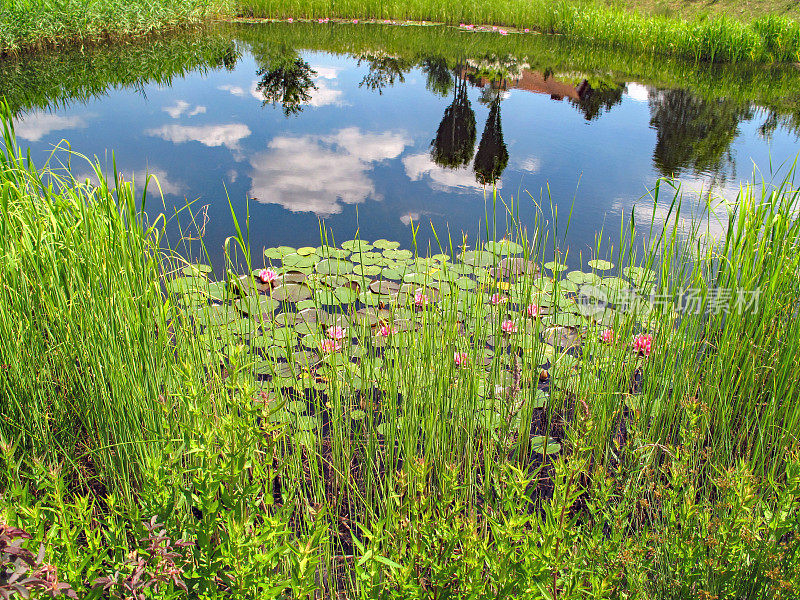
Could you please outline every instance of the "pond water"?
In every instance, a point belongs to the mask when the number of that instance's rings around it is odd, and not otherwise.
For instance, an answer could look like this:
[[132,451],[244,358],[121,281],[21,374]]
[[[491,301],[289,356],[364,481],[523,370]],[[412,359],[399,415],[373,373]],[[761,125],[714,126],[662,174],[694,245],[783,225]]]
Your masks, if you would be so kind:
[[[223,239],[234,232],[229,203],[242,219],[248,210],[251,247],[318,245],[322,224],[336,240],[388,238],[412,247],[412,225],[420,224],[417,243],[433,243],[432,224],[441,240],[474,244],[496,202],[519,202],[521,223],[532,226],[539,206],[541,220],[553,222],[552,209],[558,210],[560,248],[588,258],[600,228],[616,237],[622,219],[633,215],[648,226],[654,210],[650,193],[659,177],[674,176],[693,200],[686,203],[691,211],[702,211],[706,201],[697,199],[700,190],[731,199],[757,168],[766,181],[782,176],[800,149],[798,141],[800,75],[796,68],[716,69],[571,47],[543,36],[501,36],[447,28],[328,24],[241,24],[123,47],[28,57],[0,62],[0,91],[12,104],[18,139],[40,163],[64,137],[75,151],[112,166],[141,185],[147,172],[158,177],[168,214],[192,200],[196,226],[184,211],[180,224],[190,232],[205,221],[205,240],[213,262],[220,261]],[[73,159],[74,175],[89,178],[89,166]],[[662,219],[669,201],[662,197],[654,218]],[[165,208],[151,198],[148,212],[159,212]]]

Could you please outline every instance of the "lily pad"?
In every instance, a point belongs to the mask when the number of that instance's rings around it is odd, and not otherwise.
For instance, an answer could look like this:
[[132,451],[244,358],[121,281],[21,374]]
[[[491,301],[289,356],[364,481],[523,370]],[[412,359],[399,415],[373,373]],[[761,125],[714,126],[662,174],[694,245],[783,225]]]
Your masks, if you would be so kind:
[[372,244],[363,240],[349,240],[342,243],[341,246],[344,249],[353,252],[353,253],[366,252],[373,248]]
[[545,436],[531,436],[531,447],[534,452],[542,454],[551,455],[557,454],[561,449],[561,445],[552,439]]
[[197,277],[180,277],[171,280],[166,283],[167,291],[174,295],[196,293],[206,287],[208,283],[205,279]]
[[465,251],[460,257],[464,264],[472,266],[490,266],[494,264],[496,260],[495,254],[487,251],[481,251]]
[[353,262],[332,258],[321,260],[315,267],[317,273],[324,274],[336,274],[340,275],[353,272]]
[[212,272],[212,268],[210,265],[197,263],[188,265],[182,269],[182,272],[185,276],[190,277],[204,276],[205,275]]
[[545,262],[544,267],[551,271],[555,273],[557,272],[561,272],[567,269],[567,265],[560,263],[556,261],[550,261],[546,263]]
[[270,318],[272,314],[279,306],[279,302],[273,298],[268,296],[258,295],[260,296],[249,296],[239,299],[234,302],[234,306],[242,312],[252,317],[266,319]]
[[493,241],[487,242],[484,246],[486,250],[497,255],[514,255],[522,253],[523,247],[517,243],[507,240],[501,240],[499,241]]
[[277,247],[265,249],[264,254],[265,258],[273,260],[280,260],[288,254],[295,252],[294,248],[286,246]]
[[606,260],[597,259],[591,260],[587,263],[589,267],[595,270],[604,271],[612,269],[614,267],[614,263]]
[[386,240],[387,239],[378,239],[372,243],[373,247],[384,250],[391,250],[399,248],[400,244],[399,242]]
[[411,251],[404,249],[388,249],[383,251],[383,256],[389,259],[399,261],[403,261],[411,259],[413,257],[413,253]]
[[283,302],[296,303],[296,302],[310,298],[312,294],[311,290],[306,284],[284,284],[272,289],[271,296],[276,301]]

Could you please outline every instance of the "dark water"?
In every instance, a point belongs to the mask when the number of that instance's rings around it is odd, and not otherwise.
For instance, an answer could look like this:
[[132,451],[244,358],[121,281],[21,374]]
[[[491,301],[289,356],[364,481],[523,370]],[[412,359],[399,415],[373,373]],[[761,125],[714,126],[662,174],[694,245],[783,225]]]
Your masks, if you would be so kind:
[[[798,100],[790,91],[800,80],[796,69],[747,72],[647,61],[555,48],[537,35],[526,40],[462,34],[451,29],[297,25],[245,26],[166,40],[124,48],[31,57],[2,63],[0,91],[11,99],[19,141],[40,163],[63,137],[73,149],[110,167],[113,151],[118,170],[141,185],[147,172],[158,177],[168,213],[194,200],[193,211],[205,224],[206,243],[216,263],[224,238],[234,232],[228,199],[242,219],[249,205],[250,244],[255,251],[264,246],[318,244],[321,221],[337,240],[389,238],[412,245],[412,224],[420,224],[418,242],[429,243],[432,223],[440,237],[473,243],[494,202],[519,203],[521,222],[551,221],[558,210],[560,245],[572,255],[591,253],[598,229],[617,235],[623,216],[648,224],[654,213],[649,192],[660,177],[675,176],[689,199],[687,208],[698,215],[711,205],[711,231],[721,231],[726,211],[719,198],[734,199],[741,183],[752,179],[754,165],[767,182],[783,174],[798,152]],[[73,159],[74,175],[89,177],[89,166]],[[667,213],[664,199],[655,210],[656,223]],[[150,212],[165,210],[151,198]],[[184,228],[190,225],[188,213],[181,214]]]

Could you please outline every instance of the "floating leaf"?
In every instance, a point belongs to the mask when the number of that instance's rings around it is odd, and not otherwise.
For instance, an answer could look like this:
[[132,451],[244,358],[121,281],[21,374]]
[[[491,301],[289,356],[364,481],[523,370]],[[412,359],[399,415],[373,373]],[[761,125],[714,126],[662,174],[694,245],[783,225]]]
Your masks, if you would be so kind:
[[376,248],[384,250],[391,250],[399,248],[400,244],[399,242],[386,240],[387,239],[381,239],[374,241],[372,245]]
[[488,242],[483,246],[490,252],[499,255],[514,255],[522,253],[523,247],[517,243],[507,240],[501,240],[499,241],[492,241]]
[[544,436],[533,436],[531,439],[531,447],[534,452],[549,455],[557,454],[561,449],[561,445],[553,440],[553,438],[548,438]]
[[463,263],[474,267],[479,266],[490,266],[494,264],[496,260],[495,254],[485,251],[465,251],[460,257]]
[[166,288],[169,293],[177,295],[195,293],[204,289],[209,284],[205,279],[196,277],[180,277],[171,280],[166,283]]
[[360,252],[365,252],[370,250],[374,247],[370,243],[363,240],[349,240],[342,243],[341,246],[344,249],[355,253]]
[[353,272],[353,262],[332,258],[321,260],[315,267],[317,273],[324,274],[336,274],[340,275]]
[[362,264],[354,266],[353,272],[357,275],[365,277],[374,277],[380,274],[382,270],[381,266],[373,265],[366,265],[362,263]]
[[310,288],[304,284],[284,284],[272,289],[271,296],[275,301],[284,302],[294,303],[311,297],[312,293]]
[[351,287],[347,286],[343,286],[335,289],[333,293],[340,303],[345,305],[350,304],[356,302],[358,298],[358,294],[356,290]]
[[305,402],[300,400],[296,400],[286,403],[285,410],[295,414],[299,414],[305,411],[307,407]]
[[194,277],[203,276],[207,274],[212,272],[212,267],[207,264],[191,264],[183,268],[182,271],[183,274],[188,277]]
[[587,263],[590,268],[597,270],[603,271],[612,269],[615,265],[611,262],[606,260],[597,259],[591,260]]
[[272,297],[260,295],[258,296],[249,296],[239,299],[234,302],[234,306],[242,312],[252,317],[257,318],[269,319],[274,311],[279,307],[279,302]]
[[545,262],[544,267],[551,271],[555,273],[564,271],[569,267],[564,264],[560,263],[556,261],[550,261],[546,263]]
[[302,271],[306,270],[310,271],[316,262],[316,255],[301,255],[297,253],[292,253],[283,257],[282,262],[283,267],[287,269]]
[[568,280],[579,286],[588,284],[591,285],[598,284],[601,279],[596,273],[587,273],[580,271],[570,271],[566,276]]
[[278,260],[282,259],[286,255],[295,252],[294,248],[286,246],[279,246],[281,247],[271,248],[265,249],[264,254],[265,258],[273,260]]
[[414,254],[410,251],[405,249],[388,249],[383,251],[383,256],[389,259],[399,261],[404,261],[412,258]]

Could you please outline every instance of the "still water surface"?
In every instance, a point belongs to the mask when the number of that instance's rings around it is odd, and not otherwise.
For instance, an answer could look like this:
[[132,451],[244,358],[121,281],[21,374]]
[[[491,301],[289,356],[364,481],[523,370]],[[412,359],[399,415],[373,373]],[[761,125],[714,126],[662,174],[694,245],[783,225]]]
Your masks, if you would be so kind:
[[[610,72],[598,77],[598,69],[542,70],[522,59],[450,50],[449,55],[406,55],[361,47],[352,52],[283,40],[278,24],[226,29],[226,54],[220,62],[175,66],[175,76],[130,84],[98,81],[91,95],[64,90],[16,107],[16,131],[20,142],[40,163],[63,137],[73,149],[111,167],[113,154],[119,172],[141,184],[146,173],[157,176],[169,213],[191,201],[200,221],[207,217],[205,240],[214,261],[218,263],[224,238],[234,232],[228,199],[241,217],[248,208],[251,248],[280,245],[317,245],[321,221],[337,240],[388,238],[412,245],[412,224],[421,224],[418,241],[429,243],[432,229],[461,243],[462,231],[473,243],[497,192],[498,202],[520,202],[522,222],[532,225],[537,205],[542,219],[553,221],[552,208],[557,208],[562,248],[588,256],[599,229],[616,234],[623,216],[648,222],[653,213],[649,192],[660,177],[674,175],[693,199],[701,188],[715,197],[735,197],[739,184],[752,178],[754,165],[768,181],[778,162],[794,159],[800,148],[791,118],[753,103],[712,97],[687,87],[663,87]],[[89,167],[73,159],[74,175],[89,178]],[[72,56],[70,61],[92,70],[92,56]],[[31,76],[47,79],[41,61],[29,69]],[[692,200],[687,206],[700,211],[704,201]],[[17,74],[25,70],[25,59],[15,64]],[[655,209],[657,221],[665,213],[664,207]],[[569,231],[563,233],[571,209]],[[188,213],[180,219],[188,227]]]

